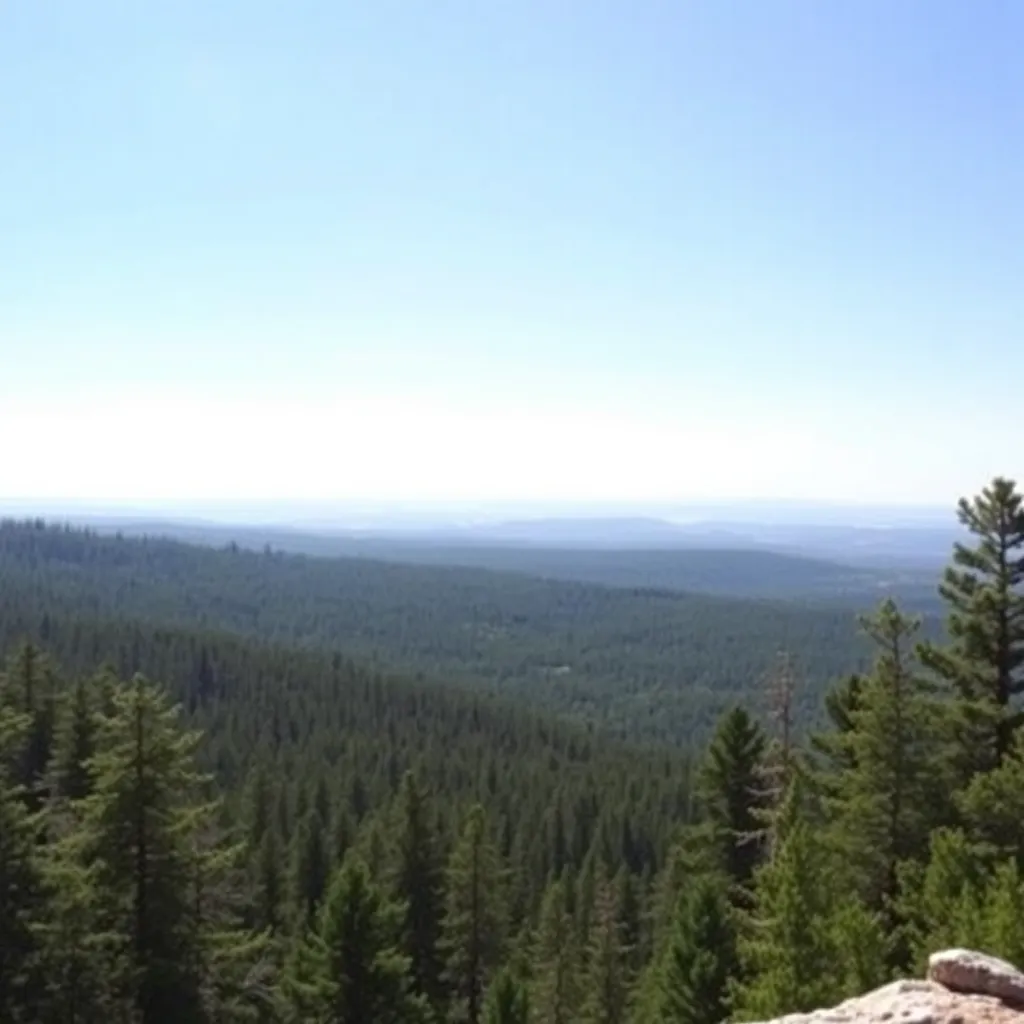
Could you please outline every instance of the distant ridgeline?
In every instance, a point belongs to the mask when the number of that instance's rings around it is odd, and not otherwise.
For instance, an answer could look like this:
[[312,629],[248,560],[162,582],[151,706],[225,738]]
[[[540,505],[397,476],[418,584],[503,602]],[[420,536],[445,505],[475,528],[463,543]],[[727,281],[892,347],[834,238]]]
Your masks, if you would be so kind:
[[336,652],[392,670],[510,695],[602,727],[614,736],[682,742],[705,736],[718,714],[734,700],[761,702],[765,679],[781,649],[790,653],[801,681],[796,697],[798,718],[808,723],[819,711],[822,692],[833,680],[865,666],[868,646],[849,607],[610,587],[482,569],[399,564],[362,558],[325,558],[246,550],[233,545],[219,549],[154,538],[129,538],[31,522],[0,523],[1,638],[46,637],[45,618],[129,620],[178,628],[216,630],[295,649]]

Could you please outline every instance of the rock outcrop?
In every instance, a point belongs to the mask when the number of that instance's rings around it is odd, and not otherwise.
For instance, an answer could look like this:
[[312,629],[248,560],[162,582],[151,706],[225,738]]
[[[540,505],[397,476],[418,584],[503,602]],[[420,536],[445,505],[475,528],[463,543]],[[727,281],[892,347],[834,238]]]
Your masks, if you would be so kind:
[[897,981],[831,1008],[784,1016],[766,1024],[1024,1024],[1024,973],[1005,961],[977,951],[954,949],[936,953],[930,958],[927,979]]
[[1011,1005],[1024,1010],[1024,974],[1011,964],[998,958],[970,950],[954,949],[933,954],[929,959],[928,978],[955,992],[991,996]]

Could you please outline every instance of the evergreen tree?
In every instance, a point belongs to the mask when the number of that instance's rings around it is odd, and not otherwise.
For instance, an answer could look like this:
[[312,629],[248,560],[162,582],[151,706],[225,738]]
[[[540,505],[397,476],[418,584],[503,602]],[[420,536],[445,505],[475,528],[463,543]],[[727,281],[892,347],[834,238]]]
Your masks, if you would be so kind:
[[984,845],[988,852],[999,857],[1013,857],[1019,866],[1024,866],[1024,733],[1019,733],[1014,739],[1011,749],[1000,765],[991,771],[974,777],[957,799],[965,822],[973,841]]
[[995,769],[1010,750],[1014,734],[1022,719],[1020,710],[1014,707],[1014,700],[1024,689],[1024,505],[1013,481],[999,477],[972,500],[960,499],[957,517],[975,538],[974,546],[956,543],[952,566],[946,570],[939,592],[950,608],[947,622],[948,644],[923,644],[920,658],[948,686],[956,700],[956,717],[953,724],[956,747],[956,766],[965,784],[973,774]]
[[43,889],[48,903],[46,917],[37,924],[35,936],[39,948],[41,989],[34,1019],[40,1024],[104,1024],[133,1020],[130,995],[118,991],[113,981],[125,975],[128,965],[120,934],[104,929],[104,909],[97,881],[99,862],[84,866],[78,858],[78,836],[73,833],[49,845],[41,859]]
[[590,921],[589,937],[584,980],[584,997],[581,1024],[623,1024],[627,1017],[631,979],[627,955],[628,951],[624,948],[619,891],[602,863],[595,873],[593,905]]
[[263,831],[255,866],[254,921],[256,928],[274,933],[282,927],[285,919],[285,875],[282,860],[282,844],[274,824],[270,824]]
[[445,1005],[445,993],[442,978],[444,966],[440,946],[440,931],[444,908],[444,868],[431,822],[431,808],[412,773],[407,773],[402,780],[398,800],[398,818],[395,843],[395,862],[392,873],[392,888],[404,907],[401,925],[401,949],[410,959],[414,989],[425,997],[434,1010],[439,1013]]
[[853,674],[832,687],[825,695],[824,708],[830,728],[810,735],[814,781],[825,797],[834,797],[839,781],[845,773],[853,771],[856,766],[853,749],[849,741],[854,725],[854,713],[858,709],[864,682],[862,675]]
[[34,1022],[33,994],[38,952],[36,927],[42,914],[43,884],[38,854],[38,821],[26,808],[21,788],[13,783],[10,766],[19,762],[20,751],[31,722],[28,715],[15,715],[8,707],[0,706],[0,1019],[17,1024]]
[[496,847],[488,835],[484,810],[478,804],[470,811],[458,841],[453,849],[448,867],[446,908],[442,931],[442,949],[446,957],[446,980],[453,1002],[453,1016],[456,1021],[477,1024],[481,1021],[483,996],[489,981],[499,963],[504,941],[502,913],[503,872]]
[[839,901],[830,914],[831,937],[836,954],[836,974],[843,984],[837,991],[839,997],[844,998],[870,991],[880,986],[892,977],[893,950],[900,948],[900,935],[891,933],[881,914],[868,909],[856,895]]
[[620,866],[614,881],[623,948],[625,954],[628,976],[632,979],[640,970],[645,958],[645,952],[643,944],[642,909],[642,901],[637,880],[624,866]]
[[59,797],[71,800],[81,799],[91,791],[92,783],[88,766],[96,748],[96,715],[102,709],[96,694],[102,684],[99,680],[90,681],[79,679],[65,696],[57,722],[51,773],[53,777],[53,793]]
[[530,1006],[528,986],[508,967],[504,967],[497,974],[488,988],[485,1000],[483,1020],[485,1024],[530,1024]]
[[731,906],[721,881],[710,874],[696,877],[686,889],[681,900],[671,938],[660,968],[656,1019],[667,1024],[718,1024],[728,1016],[728,986],[736,971],[736,948]]
[[1010,860],[998,865],[986,889],[983,918],[985,931],[984,950],[1017,965],[1024,963],[1024,886],[1017,863]]
[[760,823],[758,813],[764,803],[758,793],[762,763],[766,748],[766,738],[758,725],[742,707],[733,706],[720,720],[703,762],[698,778],[698,798],[705,821],[701,836],[710,851],[710,866],[725,873],[740,896],[748,887],[762,851],[758,833]]
[[22,737],[10,766],[13,782],[22,787],[22,796],[33,810],[39,809],[41,798],[40,788],[50,761],[56,716],[57,683],[52,665],[47,657],[33,644],[25,643],[9,661],[6,672],[0,683],[0,703],[4,703],[13,711],[24,716],[25,723]]
[[[104,931],[118,935],[127,966],[121,977],[114,979],[136,1008],[141,1024],[203,1020],[206,1014],[203,965],[211,930],[196,918],[195,890],[196,848],[214,810],[200,795],[206,779],[197,772],[192,759],[199,735],[180,730],[177,713],[161,692],[139,676],[113,694],[111,715],[100,717],[96,753],[90,761],[94,790],[80,802],[82,822],[79,842],[83,866],[95,864]],[[216,929],[221,945],[237,937],[218,923]]]
[[940,828],[931,837],[929,861],[923,871],[910,864],[904,869],[902,909],[910,948],[915,953],[915,966],[923,969],[929,955],[937,949],[963,946],[975,948],[985,943],[984,905],[986,884],[986,867],[976,848],[961,829]]
[[330,876],[331,866],[325,833],[325,826],[317,810],[314,808],[306,812],[295,838],[292,857],[292,887],[294,906],[299,921],[303,923],[312,920],[323,896]]
[[860,684],[856,708],[850,712],[850,726],[844,737],[850,766],[836,781],[834,802],[840,846],[857,879],[859,892],[871,910],[883,912],[887,929],[896,927],[895,910],[902,861],[926,861],[930,831],[946,816],[944,804],[948,799],[948,787],[943,786],[941,762],[936,757],[938,709],[930,685],[916,674],[911,643],[920,621],[903,616],[891,599],[885,600],[874,615],[862,617],[862,625],[879,650],[873,672]]
[[793,1012],[807,1011],[834,1002],[841,984],[835,975],[835,953],[828,913],[837,901],[834,882],[835,866],[819,833],[808,820],[805,804],[806,782],[797,770],[776,817],[773,856],[755,873],[755,908],[738,939],[739,977],[730,998],[737,1015],[753,1019],[765,1019]]
[[560,879],[551,883],[545,893],[541,909],[537,935],[533,973],[533,990],[530,1001],[535,1024],[570,1024],[579,1008],[580,999],[578,950],[576,944],[573,917],[568,905],[566,882]]
[[425,1002],[412,992],[408,960],[397,948],[400,907],[388,901],[383,891],[372,883],[368,869],[356,856],[350,855],[334,876],[316,918],[315,926],[303,939],[289,965],[285,983],[296,1021],[314,1020],[323,1024],[422,1024],[429,1019]]

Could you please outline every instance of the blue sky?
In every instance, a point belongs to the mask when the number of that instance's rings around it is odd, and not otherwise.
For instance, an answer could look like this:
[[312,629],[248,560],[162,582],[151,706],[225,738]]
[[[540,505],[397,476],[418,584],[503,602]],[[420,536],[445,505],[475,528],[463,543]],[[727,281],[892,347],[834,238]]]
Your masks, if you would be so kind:
[[1020,384],[1024,368],[1024,6],[1008,2],[759,0],[474,0],[274,1],[9,0],[0,18],[0,497],[105,499],[644,500],[747,497],[947,503],[997,474],[1020,470]]

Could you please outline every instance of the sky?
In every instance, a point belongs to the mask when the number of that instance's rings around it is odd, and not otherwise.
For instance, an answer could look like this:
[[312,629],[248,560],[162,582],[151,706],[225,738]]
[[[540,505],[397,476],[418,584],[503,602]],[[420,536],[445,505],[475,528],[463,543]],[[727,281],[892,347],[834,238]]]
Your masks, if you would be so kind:
[[135,0],[0,0],[0,498],[147,503],[230,501],[651,501],[756,498],[943,504],[1021,469],[1020,390],[1024,364],[1024,5],[1010,0],[757,0],[289,0],[189,0],[147,5]]

